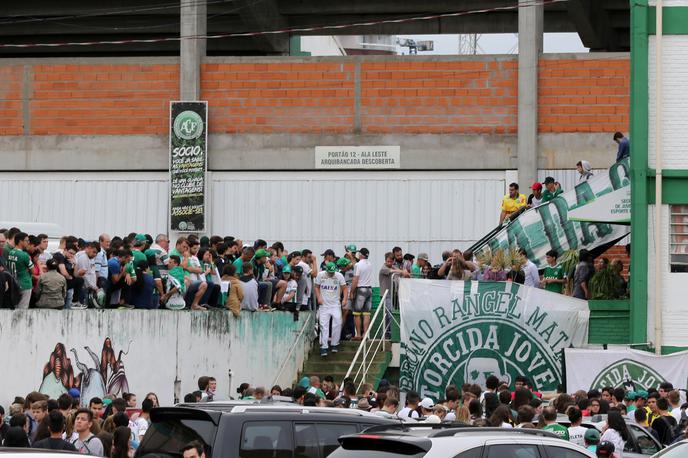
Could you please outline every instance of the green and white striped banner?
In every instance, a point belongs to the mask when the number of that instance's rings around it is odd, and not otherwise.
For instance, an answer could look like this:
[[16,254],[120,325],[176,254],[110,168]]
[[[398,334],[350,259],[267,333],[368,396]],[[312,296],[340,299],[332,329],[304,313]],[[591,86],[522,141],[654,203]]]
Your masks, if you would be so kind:
[[580,346],[587,343],[589,312],[587,302],[544,290],[507,282],[472,282],[437,280],[401,279],[400,283],[399,300],[401,315],[401,362],[400,389],[405,392],[412,390],[418,391],[422,397],[443,398],[446,387],[451,384],[461,387],[465,383],[477,383],[484,388],[486,378],[492,374],[512,386],[517,375],[527,376],[537,391],[553,391],[562,380],[562,350],[570,346]]

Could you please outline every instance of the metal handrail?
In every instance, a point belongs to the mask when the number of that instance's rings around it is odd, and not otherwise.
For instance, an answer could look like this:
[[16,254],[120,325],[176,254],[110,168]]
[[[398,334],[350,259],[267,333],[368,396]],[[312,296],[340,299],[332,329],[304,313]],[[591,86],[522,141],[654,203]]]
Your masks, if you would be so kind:
[[298,335],[293,343],[290,348],[282,363],[278,372],[272,384],[272,386],[276,385],[284,370],[287,364],[290,360],[291,356],[295,349],[297,345],[300,341],[305,332],[309,327],[309,325],[313,319],[314,315],[314,312],[308,312],[308,316],[303,325]]
[[[353,359],[344,378],[345,379],[349,378],[357,364],[360,356],[362,356],[362,360],[353,378],[354,384],[358,380],[356,390],[358,391],[367,378],[368,371],[381,346],[384,352],[386,347],[385,341],[386,329],[387,328],[386,319],[387,312],[385,302],[389,289],[382,296],[378,306],[370,321],[370,324],[364,335]],[[382,319],[375,332],[372,339],[370,335],[374,324],[382,312]],[[375,344],[376,339],[377,343],[374,350],[372,348]],[[383,334],[378,335],[381,329]],[[369,349],[369,340],[371,344]],[[362,375],[359,381],[359,375]]]

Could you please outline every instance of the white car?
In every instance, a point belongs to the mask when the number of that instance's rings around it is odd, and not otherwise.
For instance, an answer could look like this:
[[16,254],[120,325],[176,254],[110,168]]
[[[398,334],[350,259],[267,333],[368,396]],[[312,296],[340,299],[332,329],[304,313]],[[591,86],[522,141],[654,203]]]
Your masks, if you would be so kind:
[[651,458],[683,458],[688,457],[688,440],[683,440],[672,445],[658,453]]
[[473,427],[456,427],[441,425],[434,427],[421,425],[410,427],[405,425],[396,428],[375,427],[356,435],[350,435],[339,438],[341,447],[332,453],[328,458],[389,458],[396,457],[419,458],[595,458],[594,454],[549,432],[533,429],[479,428]]

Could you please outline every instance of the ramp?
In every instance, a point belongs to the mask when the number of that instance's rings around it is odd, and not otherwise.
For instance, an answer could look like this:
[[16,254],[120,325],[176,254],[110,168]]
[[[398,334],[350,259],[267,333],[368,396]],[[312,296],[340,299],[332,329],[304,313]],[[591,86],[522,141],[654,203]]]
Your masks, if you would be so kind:
[[[626,224],[611,223],[610,220],[625,223],[625,218],[608,218],[598,221],[573,220],[569,214],[595,214],[606,213],[610,215],[616,212],[631,212],[625,206],[631,204],[625,200],[630,194],[626,188],[630,188],[630,174],[629,159],[627,158],[612,165],[608,171],[594,176],[587,181],[582,181],[573,189],[567,190],[548,203],[527,210],[514,220],[493,230],[469,249],[477,255],[488,247],[493,250],[504,249],[514,246],[525,249],[528,258],[540,268],[546,267],[545,254],[550,250],[554,250],[561,254],[569,250],[587,249],[592,252],[599,248],[612,245],[630,233],[630,226]],[[593,211],[586,212],[586,206]]]

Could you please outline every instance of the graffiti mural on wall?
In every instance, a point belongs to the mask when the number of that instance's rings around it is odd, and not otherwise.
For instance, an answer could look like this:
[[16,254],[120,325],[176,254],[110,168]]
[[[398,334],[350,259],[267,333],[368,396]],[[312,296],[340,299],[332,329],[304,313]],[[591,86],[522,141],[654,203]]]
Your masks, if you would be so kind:
[[[106,337],[103,343],[100,357],[88,346],[83,347],[87,355],[86,359],[80,359],[79,353],[75,347],[70,349],[77,369],[79,373],[75,375],[75,371],[64,344],[58,341],[43,370],[43,378],[39,391],[55,399],[72,388],[78,388],[81,393],[81,404],[85,406],[92,397],[103,397],[107,394],[118,396],[130,391],[122,357],[128,354],[129,347],[126,352],[122,350],[116,355],[110,338]],[[88,364],[92,361],[93,365]]]

